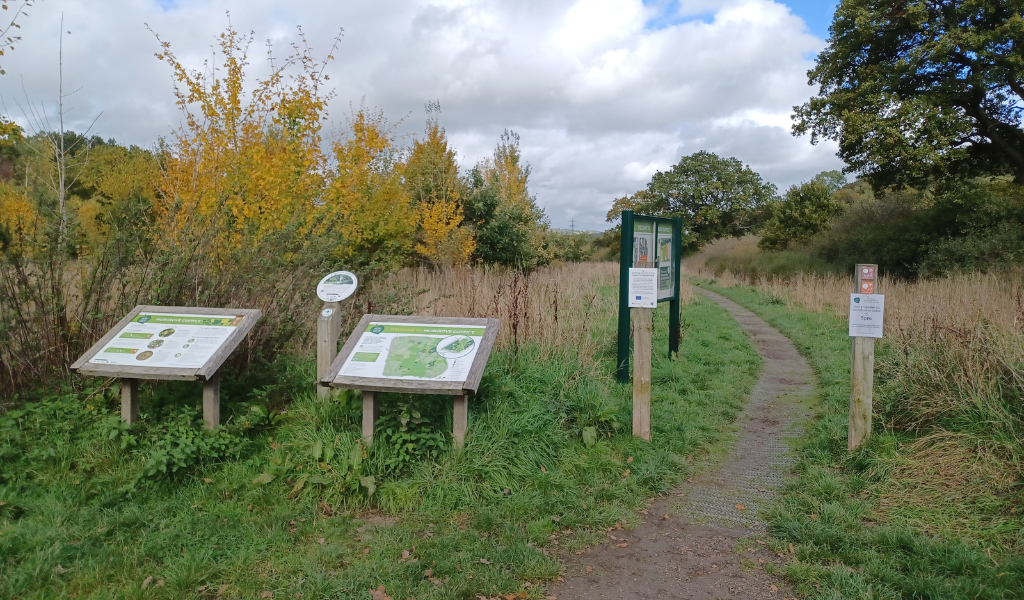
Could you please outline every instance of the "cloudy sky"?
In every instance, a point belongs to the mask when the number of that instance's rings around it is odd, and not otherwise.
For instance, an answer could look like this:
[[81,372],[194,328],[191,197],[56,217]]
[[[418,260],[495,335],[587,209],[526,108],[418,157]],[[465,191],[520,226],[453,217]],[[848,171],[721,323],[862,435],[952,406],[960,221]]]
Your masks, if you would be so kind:
[[[336,94],[331,110],[332,129],[341,135],[352,106],[378,107],[412,136],[423,130],[425,102],[440,100],[442,121],[466,168],[490,154],[504,128],[520,133],[523,155],[533,168],[530,187],[555,227],[604,230],[604,214],[614,198],[643,188],[654,172],[668,168],[683,156],[703,149],[739,158],[782,189],[824,170],[842,167],[832,144],[814,145],[789,133],[791,107],[812,95],[805,74],[824,45],[835,2],[827,0],[199,0],[40,0],[21,22],[23,41],[3,58],[0,90],[6,113],[24,125],[26,99],[53,115],[58,86],[58,42],[64,16],[64,90],[79,89],[69,100],[68,127],[81,132],[101,113],[93,131],[105,138],[148,147],[179,125],[168,67],[153,57],[159,46],[147,24],[188,64],[199,67],[228,21],[260,41],[270,39],[283,54],[301,24],[315,52],[325,56],[340,27],[345,32],[329,70]],[[260,47],[254,54],[253,69],[264,69]]]

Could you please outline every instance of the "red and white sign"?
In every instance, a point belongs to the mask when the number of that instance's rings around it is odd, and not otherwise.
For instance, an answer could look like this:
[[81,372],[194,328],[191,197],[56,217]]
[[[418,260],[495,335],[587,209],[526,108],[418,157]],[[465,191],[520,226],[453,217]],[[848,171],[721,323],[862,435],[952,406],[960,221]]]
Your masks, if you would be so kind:
[[874,289],[875,281],[862,281],[860,285],[860,294],[875,294]]
[[[861,279],[866,280],[875,280],[875,266],[860,266],[860,273]],[[873,293],[871,292],[864,292],[867,293]]]

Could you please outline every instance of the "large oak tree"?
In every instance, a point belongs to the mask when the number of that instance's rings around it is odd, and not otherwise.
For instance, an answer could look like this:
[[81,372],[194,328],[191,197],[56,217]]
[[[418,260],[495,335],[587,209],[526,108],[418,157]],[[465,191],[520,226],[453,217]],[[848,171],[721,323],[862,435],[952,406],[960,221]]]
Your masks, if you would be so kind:
[[839,142],[839,155],[853,171],[866,175],[874,185],[913,184],[950,177],[1009,174],[1024,183],[1024,131],[1021,120],[1024,94],[1024,0],[842,0],[835,14],[828,45],[809,74],[810,84],[820,86],[819,94],[794,110],[794,134],[810,133],[815,144],[821,137]]

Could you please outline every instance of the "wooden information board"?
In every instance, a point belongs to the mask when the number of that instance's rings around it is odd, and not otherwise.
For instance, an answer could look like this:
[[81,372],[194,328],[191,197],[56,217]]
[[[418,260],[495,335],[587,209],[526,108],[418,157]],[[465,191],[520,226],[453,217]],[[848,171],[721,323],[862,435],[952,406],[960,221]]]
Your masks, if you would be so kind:
[[456,445],[461,446],[468,426],[468,395],[476,393],[500,326],[499,319],[402,316],[366,314],[362,318],[320,382],[322,386],[361,390],[364,398],[363,417],[363,438],[371,444],[377,413],[375,392],[389,392],[454,395],[454,434]]
[[211,429],[219,425],[219,388],[218,369],[254,326],[262,314],[256,309],[199,308],[138,305],[70,366],[72,371],[85,375],[122,378],[122,418],[131,424],[138,418],[137,395],[137,379],[172,380],[204,380],[204,418]]

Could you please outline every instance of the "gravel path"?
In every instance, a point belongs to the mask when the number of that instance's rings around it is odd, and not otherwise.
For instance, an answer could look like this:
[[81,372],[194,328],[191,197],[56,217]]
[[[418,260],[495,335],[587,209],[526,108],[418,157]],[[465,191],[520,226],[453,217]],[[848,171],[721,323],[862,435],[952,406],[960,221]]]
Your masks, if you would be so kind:
[[766,364],[737,422],[738,439],[723,462],[682,484],[675,492],[651,503],[644,523],[635,529],[608,531],[608,543],[590,548],[582,554],[566,556],[563,580],[549,592],[560,600],[667,598],[705,599],[734,598],[796,598],[780,578],[766,573],[763,566],[781,559],[760,542],[765,530],[759,511],[776,497],[794,463],[789,440],[802,434],[801,424],[809,412],[805,404],[815,389],[812,370],[790,341],[750,311],[711,291],[697,290],[729,311],[748,334]]

